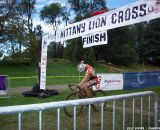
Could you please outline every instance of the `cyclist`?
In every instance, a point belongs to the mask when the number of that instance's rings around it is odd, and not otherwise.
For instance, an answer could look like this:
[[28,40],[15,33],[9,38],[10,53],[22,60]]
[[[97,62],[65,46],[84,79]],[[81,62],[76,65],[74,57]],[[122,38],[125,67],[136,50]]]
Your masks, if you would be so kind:
[[81,61],[77,66],[79,72],[85,72],[85,76],[84,77],[78,85],[80,89],[84,92],[84,94],[88,97],[92,96],[89,88],[93,85],[97,84],[98,81],[97,76],[93,67],[88,64],[84,64],[84,61]]

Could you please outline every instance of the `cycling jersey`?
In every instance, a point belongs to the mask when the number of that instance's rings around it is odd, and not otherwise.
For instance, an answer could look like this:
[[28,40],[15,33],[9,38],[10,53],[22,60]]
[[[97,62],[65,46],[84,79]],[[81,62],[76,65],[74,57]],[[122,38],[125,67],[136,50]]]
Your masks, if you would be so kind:
[[85,73],[86,71],[85,76],[79,84],[79,87],[80,85],[82,89],[91,87],[92,86],[97,84],[98,83],[98,79],[96,74],[94,68],[92,68],[89,64],[85,64]]
[[98,77],[96,75],[95,73],[95,70],[88,64],[86,64],[86,75],[89,75],[90,77],[89,81],[90,80]]

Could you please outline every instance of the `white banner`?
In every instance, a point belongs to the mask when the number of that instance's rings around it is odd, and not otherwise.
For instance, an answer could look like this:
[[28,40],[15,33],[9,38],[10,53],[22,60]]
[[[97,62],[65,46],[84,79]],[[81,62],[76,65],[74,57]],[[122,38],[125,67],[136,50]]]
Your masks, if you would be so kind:
[[111,90],[122,90],[123,88],[123,74],[111,73],[108,74],[107,72],[107,74],[103,73],[99,73],[98,75],[97,73],[99,83],[95,86],[94,85],[93,90],[97,90],[99,89],[104,91]]
[[148,21],[160,17],[160,4],[159,0],[138,0],[138,1],[133,3],[126,6],[121,7],[117,9],[104,13],[100,15],[95,16],[88,19],[82,20],[82,21],[71,24],[66,27],[62,29],[57,31],[56,36],[56,42],[64,41],[67,40],[82,36],[95,32],[100,31],[102,31],[115,28],[124,26],[141,22],[146,21]]
[[40,74],[40,89],[41,89],[45,90],[46,88],[46,74],[47,60],[47,54],[48,40],[48,35],[44,35],[42,39],[41,52],[41,61],[40,65],[41,69]]
[[83,48],[85,48],[93,46],[107,44],[108,42],[107,31],[100,31],[102,32],[97,32],[83,36],[82,38]]

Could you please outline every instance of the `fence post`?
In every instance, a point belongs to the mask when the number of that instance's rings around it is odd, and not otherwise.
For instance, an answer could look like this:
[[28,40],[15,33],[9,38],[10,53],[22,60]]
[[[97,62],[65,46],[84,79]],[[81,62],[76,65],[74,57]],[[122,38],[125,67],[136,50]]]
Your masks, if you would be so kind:
[[154,101],[154,127],[157,128],[158,128],[158,97],[155,93],[154,95],[155,96]]

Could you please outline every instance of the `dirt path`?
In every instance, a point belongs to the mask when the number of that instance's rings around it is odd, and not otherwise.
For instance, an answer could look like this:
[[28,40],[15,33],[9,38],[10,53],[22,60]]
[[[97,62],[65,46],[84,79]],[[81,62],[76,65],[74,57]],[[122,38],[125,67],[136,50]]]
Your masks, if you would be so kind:
[[[22,94],[22,92],[28,91],[32,90],[32,87],[30,86],[21,86],[23,87],[11,88],[10,87],[10,91],[11,95],[20,94]],[[60,92],[64,90],[67,90],[68,88],[68,86],[66,85],[50,85],[52,86],[47,86],[47,89],[51,90],[55,89],[59,91]]]

